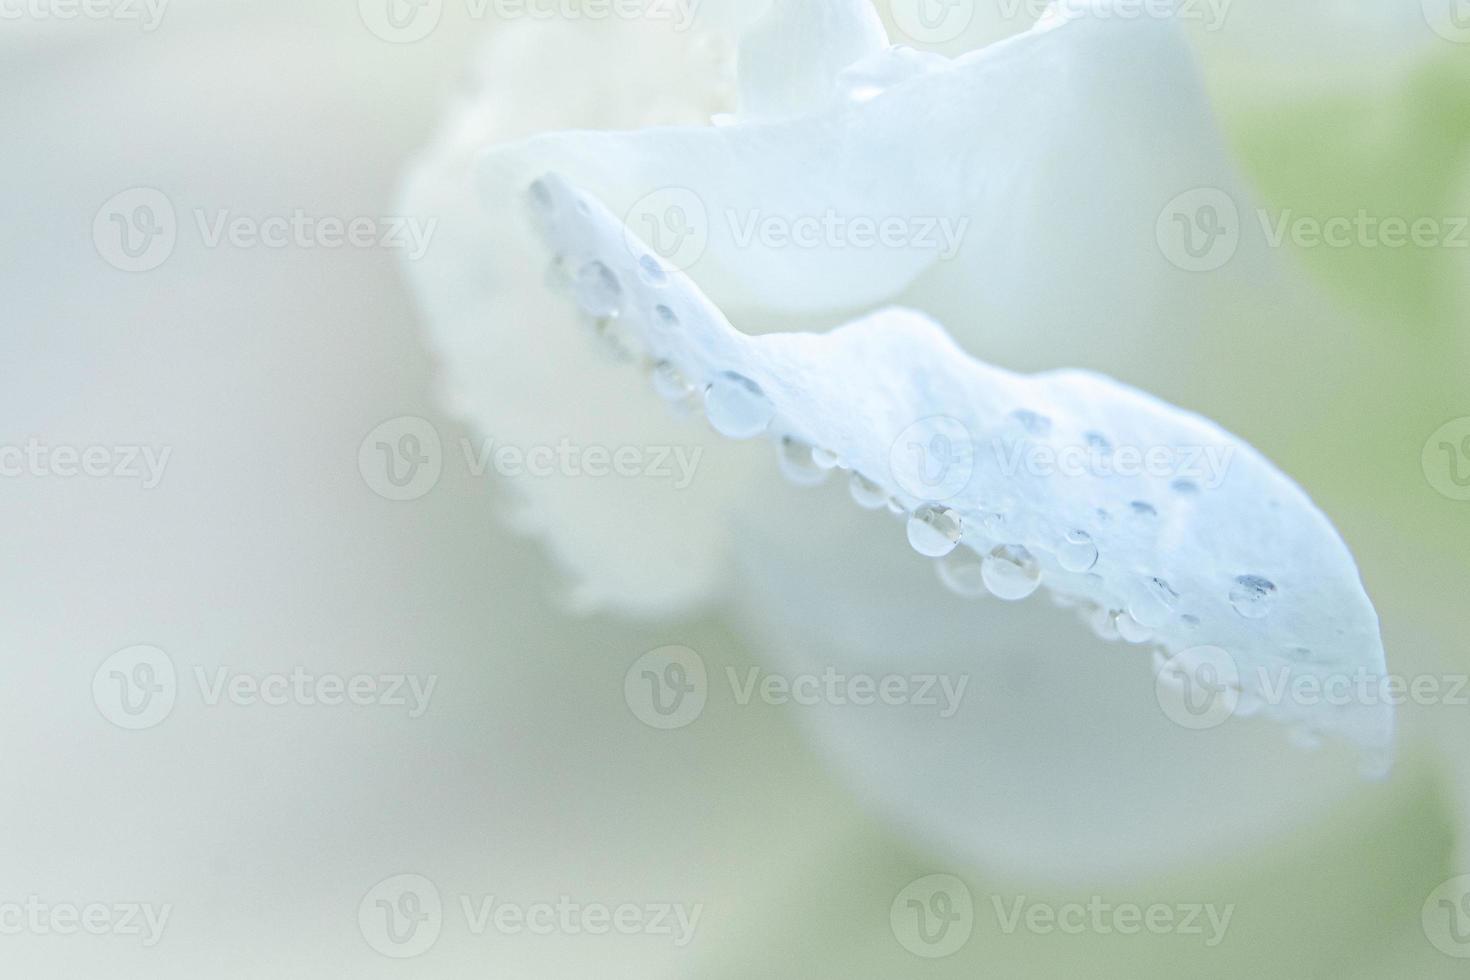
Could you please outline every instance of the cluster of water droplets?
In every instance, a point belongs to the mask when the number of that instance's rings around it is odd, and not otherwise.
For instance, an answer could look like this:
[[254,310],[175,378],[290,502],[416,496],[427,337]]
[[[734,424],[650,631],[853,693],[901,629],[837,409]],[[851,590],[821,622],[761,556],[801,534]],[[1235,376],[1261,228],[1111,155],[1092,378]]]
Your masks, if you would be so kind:
[[[810,488],[825,483],[833,473],[846,472],[850,497],[861,508],[907,517],[907,541],[918,554],[934,559],[939,580],[956,595],[1018,601],[1034,596],[1043,582],[1044,564],[1026,545],[999,542],[1007,527],[1003,512],[983,513],[972,536],[960,512],[938,503],[924,503],[911,511],[878,482],[846,466],[836,453],[783,433],[773,439],[780,471],[793,484]],[[730,439],[747,440],[771,433],[776,417],[775,406],[757,382],[730,371],[700,381],[689,377],[673,362],[647,356],[635,332],[623,326],[627,297],[617,275],[606,263],[594,259],[571,271],[558,255],[547,281],[571,295],[607,351],[624,361],[641,360],[656,395],[678,410],[689,413],[701,404],[711,428]],[[1202,627],[1199,615],[1180,611],[1181,597],[1164,579],[1146,578],[1129,602],[1116,609],[1055,593],[1058,605],[1076,608],[1099,638],[1141,645],[1155,642],[1159,631],[1173,624],[1190,633]],[[1092,533],[1078,527],[1065,533],[1045,551],[1061,572],[1098,577],[1094,571],[1105,558]],[[1241,574],[1230,584],[1227,599],[1237,615],[1251,621],[1269,617],[1279,590],[1271,580],[1255,574]],[[655,290],[670,283],[670,273],[656,257],[645,254],[636,261],[639,280]],[[1052,429],[1051,419],[1022,408],[1010,416],[1029,437],[1046,438]],[[679,316],[669,304],[652,305],[648,325],[652,337],[680,328]],[[1159,519],[1156,505],[1137,499],[1124,511],[1126,520],[1142,528]],[[532,207],[543,212],[553,207],[550,191],[538,180],[528,192]],[[1091,449],[1111,453],[1113,443],[1100,432],[1084,434]],[[1202,492],[1196,482],[1180,479],[1170,485],[1183,498]],[[1292,736],[1295,743],[1314,748],[1321,738],[1304,728]],[[1115,518],[1101,508],[1094,515],[1099,526],[1107,527]],[[1161,645],[1156,645],[1155,658],[1166,655]],[[1296,659],[1310,660],[1310,650]]]

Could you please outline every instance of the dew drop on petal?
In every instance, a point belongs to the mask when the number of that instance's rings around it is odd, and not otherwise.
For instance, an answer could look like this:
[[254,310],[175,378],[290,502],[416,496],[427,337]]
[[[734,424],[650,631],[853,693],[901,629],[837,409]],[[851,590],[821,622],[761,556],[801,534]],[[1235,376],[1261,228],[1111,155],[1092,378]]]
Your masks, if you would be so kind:
[[651,370],[650,378],[656,394],[664,400],[676,403],[686,401],[694,392],[694,387],[679,369],[669,361],[659,361]]
[[940,558],[953,552],[961,539],[963,528],[959,514],[954,510],[940,506],[927,505],[919,508],[910,518],[907,527],[908,540],[915,551],[927,557]]
[[1035,593],[1041,584],[1042,572],[1040,564],[1032,553],[1021,545],[1002,545],[993,549],[985,558],[983,572],[985,583],[992,595],[1007,601],[1019,601]]
[[1125,641],[1132,644],[1140,644],[1148,642],[1153,636],[1153,630],[1141,623],[1129,612],[1121,612],[1115,617],[1114,624],[1118,635]]
[[969,598],[984,596],[989,591],[984,579],[983,570],[983,558],[967,546],[956,549],[948,555],[936,562],[937,573],[940,579],[949,590],[958,595]]
[[1170,486],[1175,492],[1185,496],[1193,496],[1199,494],[1199,485],[1192,480],[1186,479],[1176,479]]
[[1066,534],[1065,539],[1057,551],[1058,562],[1064,570],[1076,573],[1086,572],[1095,567],[1099,559],[1099,552],[1096,544],[1089,533],[1079,530],[1074,530]]
[[1133,501],[1130,505],[1130,510],[1134,517],[1143,520],[1151,520],[1157,516],[1157,509],[1151,504],[1144,501]]
[[527,192],[527,196],[534,211],[540,214],[548,214],[554,209],[554,198],[548,186],[544,180],[538,179],[531,183]]
[[1163,626],[1172,618],[1174,605],[1178,602],[1178,594],[1162,579],[1156,577],[1148,580],[1145,584],[1143,592],[1130,603],[1128,611],[1133,619],[1146,628],[1155,629]]
[[673,328],[679,326],[679,321],[677,316],[671,308],[665,305],[659,305],[654,307],[654,315],[659,325],[666,328]]
[[730,438],[741,439],[751,438],[765,432],[774,417],[774,406],[756,383],[738,374],[728,372],[719,376],[706,391],[706,408],[709,420],[716,431]]
[[622,289],[614,273],[602,262],[594,260],[582,266],[578,271],[574,287],[576,302],[587,315],[598,318],[615,317],[620,313],[622,300]]
[[882,487],[858,473],[853,473],[849,483],[850,494],[855,502],[864,509],[877,510],[884,508],[888,501],[888,496]]
[[662,286],[667,284],[669,279],[668,274],[656,258],[646,254],[639,258],[638,262],[639,274],[643,281],[653,286]]
[[1277,591],[1275,584],[1263,577],[1252,575],[1245,575],[1237,578],[1229,596],[1231,604],[1242,617],[1249,619],[1262,619],[1269,615],[1271,602]]
[[1096,606],[1088,616],[1088,625],[1099,638],[1108,641],[1115,641],[1119,639],[1120,635],[1117,625],[1118,614],[1111,610]]
[[1026,410],[1018,410],[1013,412],[1011,417],[1017,421],[1030,434],[1034,436],[1043,436],[1049,433],[1052,427],[1051,419],[1032,411]]
[[811,454],[813,464],[824,470],[832,470],[838,468],[840,464],[840,458],[835,452],[819,447],[812,447]]
[[782,473],[792,483],[799,486],[818,486],[829,477],[829,471],[818,466],[814,461],[811,447],[801,441],[785,435],[777,444],[778,462]]

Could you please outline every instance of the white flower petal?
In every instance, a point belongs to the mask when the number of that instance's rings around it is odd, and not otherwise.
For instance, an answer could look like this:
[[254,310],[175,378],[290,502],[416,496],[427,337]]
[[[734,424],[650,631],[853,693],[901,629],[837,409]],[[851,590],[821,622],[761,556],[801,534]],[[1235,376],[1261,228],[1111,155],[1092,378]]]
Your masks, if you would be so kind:
[[838,94],[837,77],[846,68],[887,48],[887,34],[870,0],[776,0],[766,15],[744,35],[739,49],[740,113],[746,116],[779,116],[796,114],[822,106]]
[[926,316],[892,308],[826,334],[740,335],[685,275],[644,251],[603,204],[553,176],[535,182],[531,193],[554,253],[582,278],[593,277],[641,347],[708,390],[710,421],[725,434],[744,438],[766,432],[826,451],[910,512],[910,541],[935,558],[966,546],[986,557],[991,592],[1014,599],[1007,575],[1032,588],[1037,577],[1065,600],[1119,613],[1125,637],[1156,643],[1173,656],[1208,645],[1229,652],[1244,699],[1290,724],[1332,732],[1379,751],[1392,743],[1392,710],[1384,701],[1341,708],[1272,696],[1273,685],[1304,677],[1385,673],[1378,622],[1345,544],[1301,489],[1250,447],[1212,423],[1099,375],[1069,370],[1025,377],[974,361]]

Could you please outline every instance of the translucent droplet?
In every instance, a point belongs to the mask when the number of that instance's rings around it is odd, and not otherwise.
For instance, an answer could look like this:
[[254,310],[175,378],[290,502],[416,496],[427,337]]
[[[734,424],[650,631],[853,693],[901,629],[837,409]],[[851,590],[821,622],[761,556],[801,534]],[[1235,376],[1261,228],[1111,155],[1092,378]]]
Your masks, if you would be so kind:
[[661,304],[654,307],[654,315],[657,322],[661,327],[668,328],[673,328],[679,325],[678,317],[670,307]]
[[600,351],[611,359],[620,363],[630,363],[638,359],[641,353],[641,344],[637,333],[621,320],[611,317],[603,317],[594,322],[594,331]]
[[958,595],[970,598],[984,596],[989,592],[983,576],[983,558],[968,547],[960,547],[936,562],[937,574],[946,587]]
[[939,558],[950,554],[957,547],[963,532],[962,522],[958,513],[951,509],[934,505],[921,506],[910,518],[907,527],[908,540],[915,551],[928,557]]
[[694,386],[675,365],[667,361],[660,361],[651,369],[650,378],[655,391],[661,399],[674,403],[684,402],[694,394]]
[[1090,534],[1080,530],[1073,530],[1067,534],[1064,541],[1057,551],[1058,562],[1066,571],[1080,573],[1088,571],[1096,565],[1099,559],[1099,551]]
[[1012,413],[1012,418],[1019,422],[1028,433],[1035,436],[1043,436],[1050,432],[1052,425],[1051,420],[1045,416],[1028,410],[1019,410]]
[[838,468],[840,464],[840,457],[835,453],[820,447],[813,447],[811,451],[812,460],[815,465],[824,470],[832,470]]
[[1162,627],[1172,618],[1174,605],[1178,600],[1178,595],[1167,582],[1159,578],[1151,578],[1145,584],[1143,593],[1133,599],[1129,606],[1129,612],[1133,619],[1146,628],[1155,629]]
[[1198,494],[1200,489],[1197,483],[1192,480],[1186,479],[1176,479],[1170,486],[1175,492],[1185,496],[1192,496]]
[[814,462],[811,447],[801,441],[785,435],[777,444],[778,462],[782,473],[791,482],[799,486],[818,486],[829,477],[829,471],[821,468]]
[[906,508],[902,502],[895,497],[890,497],[886,502],[886,506],[889,512],[895,516],[905,516],[907,512]]
[[1231,604],[1242,617],[1249,619],[1261,619],[1269,615],[1271,602],[1277,591],[1275,584],[1261,576],[1247,575],[1238,577],[1229,596]]
[[853,473],[849,483],[850,494],[855,502],[864,509],[877,510],[884,508],[888,501],[888,495],[882,487],[858,473]]
[[1035,593],[1041,584],[1042,571],[1040,564],[1030,551],[1019,545],[1002,545],[993,549],[985,558],[983,573],[985,582],[991,594],[1005,601],[1019,601]]
[[1144,501],[1133,501],[1130,505],[1131,512],[1136,517],[1140,519],[1151,519],[1157,516],[1157,509],[1151,504]]
[[1086,432],[1084,437],[1089,448],[1095,452],[1106,455],[1112,453],[1113,447],[1111,443],[1106,437],[1099,433],[1094,431]]
[[640,257],[638,261],[639,273],[644,282],[656,287],[666,285],[669,278],[667,273],[658,260],[651,255],[645,254]]
[[576,302],[587,315],[598,318],[615,317],[621,311],[622,289],[614,273],[602,262],[595,260],[586,264],[578,271],[574,287]]
[[527,196],[534,211],[541,214],[548,214],[554,209],[554,198],[548,185],[544,180],[538,179],[531,183],[527,192]]
[[1099,638],[1110,642],[1120,639],[1117,623],[1118,614],[1111,610],[1095,606],[1088,616],[1088,623],[1092,630]]
[[1130,612],[1121,612],[1115,616],[1115,627],[1120,637],[1125,641],[1132,644],[1144,644],[1153,638],[1153,631],[1138,621]]
[[741,439],[751,438],[765,432],[774,417],[774,407],[756,382],[734,373],[726,373],[719,376],[706,391],[706,409],[710,423],[718,432],[730,438]]
[[1180,623],[1190,630],[1197,629],[1201,624],[1201,620],[1196,616],[1192,614],[1186,614],[1180,617]]

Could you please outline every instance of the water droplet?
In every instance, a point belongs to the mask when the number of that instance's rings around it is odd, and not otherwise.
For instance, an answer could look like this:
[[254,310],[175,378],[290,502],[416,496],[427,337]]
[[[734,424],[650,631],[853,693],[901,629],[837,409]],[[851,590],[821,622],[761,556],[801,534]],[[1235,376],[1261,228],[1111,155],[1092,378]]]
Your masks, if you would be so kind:
[[1063,543],[1057,552],[1058,561],[1062,568],[1069,572],[1080,573],[1088,571],[1097,564],[1099,557],[1098,549],[1090,534],[1080,530],[1073,530],[1067,534]]
[[1052,421],[1045,416],[1028,410],[1018,410],[1012,413],[1011,417],[1020,423],[1027,432],[1034,436],[1043,436],[1049,433],[1052,427]]
[[709,420],[716,431],[730,438],[741,439],[751,438],[765,432],[774,417],[774,407],[757,383],[737,374],[728,372],[719,376],[706,391],[706,408]]
[[886,506],[889,512],[895,516],[906,516],[907,510],[903,503],[896,497],[891,497],[886,501]]
[[669,361],[659,361],[652,369],[650,376],[656,394],[664,400],[675,403],[684,402],[694,394],[694,387],[681,371]]
[[678,317],[672,309],[666,305],[659,305],[654,307],[654,314],[659,325],[665,328],[673,328],[679,325]]
[[1201,624],[1201,620],[1196,616],[1192,614],[1185,614],[1180,617],[1180,623],[1190,630],[1197,629]]
[[1156,629],[1165,625],[1172,618],[1173,608],[1179,597],[1166,581],[1159,578],[1151,578],[1145,584],[1143,593],[1135,598],[1129,605],[1129,612],[1133,619],[1146,628]]
[[1175,492],[1185,496],[1192,496],[1198,494],[1200,489],[1197,483],[1192,480],[1186,479],[1176,479],[1170,486]]
[[949,554],[957,547],[963,532],[962,522],[958,513],[951,509],[934,505],[926,505],[918,509],[909,520],[907,527],[908,540],[915,551],[928,557],[939,558]]
[[1116,615],[1114,622],[1115,627],[1120,637],[1125,641],[1131,644],[1141,644],[1150,641],[1153,637],[1153,631],[1139,621],[1129,612],[1121,612]]
[[1084,436],[1089,448],[1098,453],[1103,454],[1111,454],[1113,450],[1112,444],[1106,437],[1099,433],[1094,431],[1089,431]]
[[651,255],[645,254],[639,258],[638,263],[639,273],[644,282],[656,287],[667,285],[669,278],[667,272],[656,258]]
[[882,487],[858,473],[853,473],[849,483],[850,494],[855,502],[864,509],[875,510],[884,508],[888,501],[888,495]]
[[594,331],[600,351],[618,363],[631,363],[639,358],[641,350],[639,337],[629,326],[616,318],[604,317],[596,320],[594,324]]
[[840,467],[840,457],[835,453],[820,447],[813,447],[811,451],[812,460],[815,465],[824,470],[832,470]]
[[814,462],[811,448],[807,444],[789,436],[783,436],[777,444],[778,461],[782,473],[792,483],[799,486],[818,486],[829,477],[829,471],[821,468]]
[[1276,585],[1267,579],[1253,575],[1246,575],[1237,578],[1229,596],[1231,604],[1242,617],[1249,619],[1261,619],[1269,615],[1271,602],[1277,591]]
[[989,592],[983,576],[983,559],[969,547],[960,547],[936,562],[937,574],[946,587],[958,595],[970,598],[984,596]]
[[1035,593],[1041,584],[1042,572],[1040,564],[1031,552],[1021,545],[1003,545],[995,548],[986,556],[983,571],[985,583],[993,596],[1008,601],[1019,601]]
[[1120,638],[1116,623],[1117,615],[1114,611],[1105,608],[1094,606],[1087,614],[1086,618],[1089,626],[1099,638],[1109,642],[1118,640]]
[[549,186],[544,180],[539,179],[532,182],[529,186],[527,193],[528,198],[534,210],[542,214],[548,214],[554,209],[554,199]]
[[1133,501],[1130,505],[1131,512],[1136,517],[1142,519],[1151,519],[1157,516],[1157,509],[1151,504],[1144,501]]
[[602,262],[594,260],[582,266],[577,275],[574,290],[577,304],[587,315],[598,318],[618,316],[621,308],[622,289],[614,273]]

